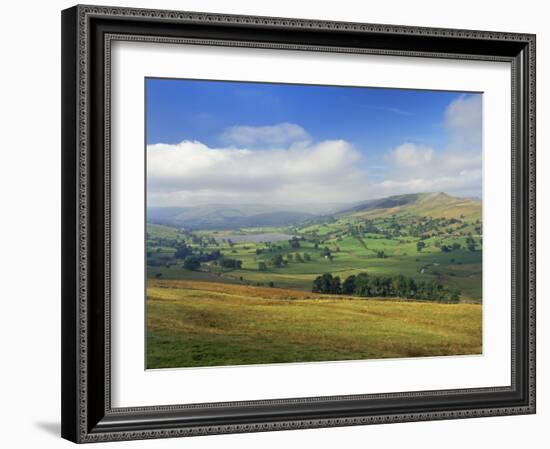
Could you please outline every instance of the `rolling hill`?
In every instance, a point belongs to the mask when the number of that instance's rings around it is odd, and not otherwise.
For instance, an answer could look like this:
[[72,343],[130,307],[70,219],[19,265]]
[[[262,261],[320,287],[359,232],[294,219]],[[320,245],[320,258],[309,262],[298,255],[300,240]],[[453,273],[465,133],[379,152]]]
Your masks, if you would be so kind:
[[456,197],[440,192],[434,193],[417,193],[413,194],[397,195],[365,202],[347,210],[341,211],[339,215],[371,216],[376,217],[395,215],[405,215],[428,216],[434,218],[458,218],[462,216],[467,219],[474,220],[481,218],[481,209],[482,203],[478,200]]
[[330,221],[337,217],[352,216],[370,218],[398,215],[428,216],[434,218],[465,218],[471,220],[481,219],[481,201],[456,197],[440,192],[438,193],[419,193],[391,196],[367,201],[351,206],[342,206],[328,205],[326,212],[312,209],[275,205],[209,205],[190,207],[153,207],[147,209],[147,223],[198,230],[229,229],[276,226],[304,225],[308,223]]

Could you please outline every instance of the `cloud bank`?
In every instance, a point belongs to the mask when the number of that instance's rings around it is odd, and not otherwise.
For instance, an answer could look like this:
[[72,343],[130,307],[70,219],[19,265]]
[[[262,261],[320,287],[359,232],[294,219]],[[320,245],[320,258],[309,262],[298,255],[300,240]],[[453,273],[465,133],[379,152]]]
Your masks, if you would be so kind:
[[[155,144],[147,146],[147,174],[148,204],[152,206],[189,206],[203,204],[269,204],[308,205],[334,203],[351,203],[377,197],[414,192],[441,191],[464,196],[478,196],[481,192],[482,160],[481,95],[460,97],[446,108],[444,125],[448,131],[449,143],[443,150],[407,142],[386,150],[384,171],[376,165],[369,169],[368,151],[358,149],[345,140],[328,140],[314,143],[306,130],[297,124],[285,123],[259,127],[236,126],[226,129],[220,139],[223,144],[217,149],[196,141],[183,141],[177,144]],[[371,172],[377,175],[369,177]]]
[[311,202],[340,201],[352,191],[353,186],[367,183],[367,174],[356,166],[363,156],[352,145],[342,140],[334,140],[311,144],[292,145],[288,148],[281,148],[266,150],[252,150],[244,148],[211,148],[199,142],[184,141],[176,145],[157,144],[148,146],[147,174],[148,194],[151,203],[161,205],[219,203],[262,203],[266,202],[302,204]]
[[468,196],[476,196],[480,194],[482,170],[482,156],[480,150],[463,150],[451,149],[441,152],[436,152],[432,148],[411,143],[405,143],[389,151],[388,157],[390,168],[388,178],[379,184],[389,195],[391,191],[404,192],[416,192],[441,191]]

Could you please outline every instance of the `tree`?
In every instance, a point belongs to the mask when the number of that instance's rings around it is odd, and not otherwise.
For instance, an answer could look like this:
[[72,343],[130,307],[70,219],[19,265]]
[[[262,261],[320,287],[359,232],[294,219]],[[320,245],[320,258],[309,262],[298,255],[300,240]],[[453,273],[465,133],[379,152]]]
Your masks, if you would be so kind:
[[265,262],[263,261],[262,261],[258,263],[258,270],[261,271],[267,271],[267,266]]
[[309,262],[311,260],[311,256],[307,253],[304,253],[303,258],[305,262]]
[[331,256],[331,252],[329,248],[325,246],[323,249],[322,254],[324,257],[329,258]]
[[333,277],[330,273],[325,273],[314,280],[312,288],[312,292],[317,293],[333,294],[337,294],[341,292],[340,282],[340,278],[337,276]]
[[287,257],[288,261],[292,261],[294,258],[293,254],[288,254]]
[[460,296],[460,290],[459,290],[455,288],[450,290],[450,302],[457,303],[459,302]]
[[282,255],[278,254],[271,259],[272,266],[279,268],[283,266],[284,265],[284,261]]
[[191,256],[193,252],[191,247],[186,245],[187,244],[183,244],[179,246],[176,249],[175,257],[179,259],[185,259],[187,256]]
[[359,296],[371,296],[371,279],[369,275],[365,272],[361,272],[356,276],[354,280],[355,288],[354,293]]
[[199,269],[201,265],[199,258],[196,256],[189,256],[185,258],[183,265],[184,268],[193,271],[195,271]]
[[426,247],[426,245],[424,241],[418,241],[416,245],[417,251],[420,252]]
[[[455,303],[459,301],[460,293],[459,289],[447,289],[442,285],[434,281],[427,282],[421,281],[417,284],[414,279],[399,274],[392,277],[384,276],[376,276],[368,275],[365,271],[356,275],[352,275],[345,279],[340,289],[340,294],[351,294],[363,297],[392,297],[423,299],[452,302]],[[334,278],[326,276],[319,276],[314,282],[314,287],[318,292],[333,293],[332,288],[332,281]]]
[[413,278],[409,278],[407,282],[407,293],[406,297],[409,298],[415,298],[417,294],[417,286],[415,281]]
[[289,240],[289,244],[291,248],[296,249],[300,248],[300,241],[295,235],[292,239]]
[[326,274],[321,276],[317,276],[314,280],[312,286],[312,292],[315,293],[324,293],[325,291],[326,285],[328,285],[328,283],[325,278]]
[[303,263],[304,261],[300,253],[296,253],[295,256],[295,258],[296,262]]
[[339,276],[335,276],[332,280],[330,293],[334,294],[338,294],[341,293],[340,278]]
[[468,236],[466,240],[466,245],[468,250],[473,252],[474,251],[476,250],[476,244],[474,239],[470,236]]
[[219,259],[219,264],[222,268],[233,269],[240,269],[242,266],[242,261],[236,259],[230,258],[224,258],[226,257]]
[[373,276],[370,280],[370,296],[376,296],[374,297],[385,296],[383,293],[383,283],[382,279],[378,276]]
[[407,279],[402,274],[398,274],[393,277],[391,281],[392,290],[394,295],[400,297],[405,298],[409,296],[409,287]]
[[438,284],[433,280],[426,283],[424,292],[423,299],[434,300],[443,299],[445,295],[445,292],[443,292],[443,286],[440,284]]
[[355,291],[356,286],[355,283],[356,276],[355,275],[351,275],[346,278],[342,284],[342,293],[348,295],[353,295]]

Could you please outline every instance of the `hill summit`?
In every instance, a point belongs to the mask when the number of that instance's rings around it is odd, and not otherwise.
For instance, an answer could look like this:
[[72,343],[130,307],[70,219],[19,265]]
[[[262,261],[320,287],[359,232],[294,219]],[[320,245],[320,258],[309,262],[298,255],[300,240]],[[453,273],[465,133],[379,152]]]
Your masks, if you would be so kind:
[[479,218],[481,215],[481,201],[465,198],[455,197],[443,192],[431,192],[427,193],[418,193],[397,195],[366,201],[340,213],[343,215],[366,215],[379,216],[404,213],[413,215],[452,218],[457,218],[461,216],[468,218]]

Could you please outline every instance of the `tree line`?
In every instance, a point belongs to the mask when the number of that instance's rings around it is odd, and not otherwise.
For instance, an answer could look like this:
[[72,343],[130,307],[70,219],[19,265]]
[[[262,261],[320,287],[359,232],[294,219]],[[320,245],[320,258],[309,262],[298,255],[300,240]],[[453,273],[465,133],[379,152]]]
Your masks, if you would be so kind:
[[406,277],[400,274],[392,276],[383,276],[373,275],[363,272],[356,275],[350,275],[342,282],[339,276],[334,276],[328,272],[319,276],[313,281],[312,292],[317,293],[349,295],[364,297],[395,297],[411,299],[418,299],[451,302],[455,303],[459,301],[460,297],[460,290],[453,288],[449,289],[433,280],[429,281],[416,281],[412,278]]

